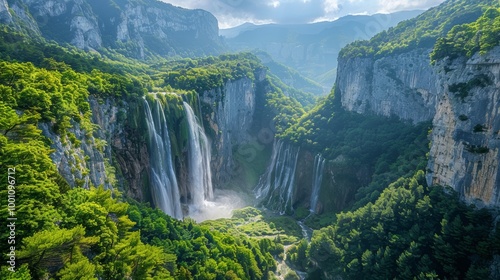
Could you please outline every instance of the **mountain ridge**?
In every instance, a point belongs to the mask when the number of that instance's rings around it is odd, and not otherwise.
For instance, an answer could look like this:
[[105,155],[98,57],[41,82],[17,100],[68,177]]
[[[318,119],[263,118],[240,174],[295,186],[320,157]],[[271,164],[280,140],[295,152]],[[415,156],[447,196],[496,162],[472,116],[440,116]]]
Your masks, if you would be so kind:
[[216,18],[211,14],[203,10],[189,10],[181,8],[157,0],[134,1],[116,0],[100,1],[94,0],[74,1],[47,1],[35,0],[31,1],[21,0],[9,1],[3,0],[0,4],[0,22],[13,26],[18,30],[44,37],[62,44],[69,43],[81,49],[92,51],[106,49],[112,50],[130,57],[145,59],[157,56],[171,57],[176,56],[198,56],[221,53],[223,47],[218,35],[218,26]]
[[[304,24],[288,24],[246,25],[242,27],[238,27],[224,31],[220,31],[222,35],[240,32],[237,37],[225,38],[228,47],[234,51],[244,51],[258,49],[269,53],[274,60],[284,64],[296,70],[304,76],[321,83],[328,92],[334,82],[334,74],[324,75],[337,67],[337,56],[342,47],[353,41],[361,39],[368,39],[372,36],[394,25],[403,20],[414,17],[424,11],[407,11],[390,14],[378,14],[370,16],[346,16],[335,21]],[[318,77],[323,75],[327,78],[318,80]]]
[[425,12],[425,10],[407,10],[391,13],[378,13],[370,15],[346,15],[334,20],[313,22],[309,23],[292,23],[286,24],[274,23],[258,24],[247,22],[237,26],[228,28],[220,29],[219,34],[224,37],[229,38],[237,36],[244,32],[260,28],[275,27],[292,27],[301,33],[310,34],[318,33],[328,28],[337,27],[344,25],[353,21],[357,22],[358,21],[369,20],[375,18],[394,16],[403,18],[416,16],[414,15]]

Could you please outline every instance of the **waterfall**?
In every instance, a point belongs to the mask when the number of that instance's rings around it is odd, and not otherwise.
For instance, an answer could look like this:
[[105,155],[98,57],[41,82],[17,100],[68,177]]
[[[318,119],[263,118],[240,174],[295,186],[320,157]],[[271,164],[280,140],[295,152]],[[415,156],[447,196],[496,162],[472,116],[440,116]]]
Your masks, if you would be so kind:
[[163,107],[161,103],[155,98],[150,107],[148,100],[144,99],[147,125],[149,137],[149,144],[148,146],[150,158],[151,186],[152,197],[155,206],[167,214],[177,219],[182,219],[183,215],[181,210],[179,190],[172,162],[170,139]]
[[213,193],[210,163],[211,155],[209,142],[199,121],[195,115],[189,103],[183,102],[189,126],[189,145],[188,149],[189,183],[189,189],[191,196],[191,205],[198,211],[205,201],[213,199]]
[[290,145],[286,144],[281,140],[279,140],[274,143],[272,155],[271,159],[271,163],[265,173],[260,179],[259,183],[256,189],[256,197],[265,206],[282,214],[293,211],[292,205],[293,199],[295,173],[298,159],[299,149]]
[[313,171],[312,190],[311,194],[310,203],[310,211],[312,212],[316,212],[317,204],[320,190],[322,182],[324,165],[325,163],[325,159],[319,154],[315,156]]

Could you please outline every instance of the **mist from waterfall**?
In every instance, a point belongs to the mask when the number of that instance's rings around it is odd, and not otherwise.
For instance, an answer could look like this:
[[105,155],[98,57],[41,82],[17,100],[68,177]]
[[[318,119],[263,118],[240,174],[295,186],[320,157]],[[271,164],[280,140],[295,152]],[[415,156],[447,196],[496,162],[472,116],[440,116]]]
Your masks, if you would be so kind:
[[149,140],[148,146],[150,158],[151,190],[153,201],[155,206],[167,214],[177,219],[182,219],[183,217],[180,201],[180,196],[176,176],[173,168],[171,150],[171,145],[163,105],[155,98],[151,103],[144,99],[146,118]]
[[313,170],[312,189],[310,201],[310,211],[316,213],[316,210],[321,186],[323,177],[323,172],[325,163],[325,159],[319,154],[315,156]]
[[204,132],[204,130],[190,105],[184,101],[184,107],[189,126],[188,162],[188,187],[191,195],[190,208],[190,214],[194,211],[199,211],[206,204],[205,202],[213,199],[213,192],[211,171],[210,164],[211,157],[210,144]]
[[272,210],[278,211],[281,214],[293,211],[292,205],[293,201],[293,194],[295,187],[295,171],[296,171],[299,149],[291,145],[285,143],[281,140],[275,140],[271,159],[271,163],[265,173],[260,179],[259,183],[256,189],[256,196],[262,205]]

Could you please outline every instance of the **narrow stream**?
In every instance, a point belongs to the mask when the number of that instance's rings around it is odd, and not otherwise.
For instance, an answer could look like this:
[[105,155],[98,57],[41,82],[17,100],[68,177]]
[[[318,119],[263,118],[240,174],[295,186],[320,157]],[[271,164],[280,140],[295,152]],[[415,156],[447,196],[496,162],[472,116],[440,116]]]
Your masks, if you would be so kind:
[[[300,227],[302,231],[303,238],[307,240],[308,243],[310,243],[313,231],[313,230],[306,225],[305,226],[304,222],[308,217],[314,213],[312,211],[307,217],[302,220],[298,221],[297,222],[297,223]],[[301,280],[305,280],[307,276],[307,272],[296,270],[294,270],[300,278]]]
[[301,227],[303,238],[305,238],[308,242],[308,244],[311,240],[312,235],[313,231],[313,230],[304,224],[304,222],[311,214],[302,220],[298,221],[297,220],[297,224]]

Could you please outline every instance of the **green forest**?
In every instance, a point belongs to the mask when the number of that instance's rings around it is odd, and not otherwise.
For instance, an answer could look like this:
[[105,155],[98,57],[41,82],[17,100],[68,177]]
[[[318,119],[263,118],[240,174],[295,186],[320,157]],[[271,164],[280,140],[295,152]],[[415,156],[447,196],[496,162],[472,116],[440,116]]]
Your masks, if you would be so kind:
[[414,49],[423,48],[425,49],[433,47],[437,39],[441,39],[447,35],[450,30],[463,24],[472,22],[479,18],[485,11],[491,7],[497,8],[499,5],[498,1],[490,0],[456,0],[452,1],[445,1],[442,5],[430,9],[416,18],[402,22],[395,27],[391,28],[376,35],[371,39],[367,41],[357,41],[349,45],[340,52],[339,57],[345,58],[354,57],[380,56],[399,53]]
[[[1,167],[15,168],[15,187],[18,221],[22,221],[16,227],[16,257],[20,265],[13,274],[3,265],[1,279],[23,279],[53,277],[60,279],[126,279],[266,279],[276,265],[272,255],[281,244],[275,241],[268,243],[242,236],[235,237],[197,224],[192,220],[176,221],[159,211],[128,199],[117,190],[104,190],[100,185],[85,190],[83,181],[76,181],[77,187],[72,189],[59,173],[49,156],[52,152],[50,140],[44,136],[38,125],[46,122],[63,142],[78,148],[80,142],[70,128],[79,127],[86,132],[85,141],[99,141],[92,138],[95,127],[93,123],[88,97],[130,100],[143,96],[152,86],[158,90],[174,90],[188,93],[222,86],[225,81],[238,79],[243,77],[250,78],[262,67],[254,56],[248,54],[223,56],[197,60],[187,59],[163,65],[157,64],[146,68],[138,62],[126,69],[120,66],[126,62],[100,59],[73,49],[80,56],[76,60],[69,49],[53,45],[45,46],[59,55],[53,57],[37,47],[44,42],[38,42],[32,46],[32,55],[13,60],[16,50],[11,48],[12,56],[8,55],[9,45],[4,42],[5,59],[0,63]],[[280,88],[272,85],[272,77],[269,83],[277,91],[268,97],[269,106],[284,112],[283,116],[297,116],[303,113],[300,103],[285,96]],[[25,37],[21,34],[10,33],[4,29],[3,37]],[[81,169],[72,172],[89,173],[84,161]],[[8,243],[2,243],[1,251],[8,251],[10,247]],[[8,189],[2,189],[0,195],[8,198]],[[2,231],[2,239],[7,239],[10,231]],[[3,207],[0,214],[7,216],[8,209]],[[2,180],[8,181],[8,173],[2,173]],[[176,74],[175,69],[180,69],[182,75]],[[49,56],[38,59],[38,55]]]
[[[127,45],[89,53],[66,44],[60,44],[6,25],[0,25],[0,179],[2,183],[0,215],[5,222],[0,233],[2,260],[0,279],[273,279],[491,279],[491,268],[500,253],[500,231],[495,220],[498,209],[481,208],[465,202],[451,186],[428,185],[425,176],[430,147],[431,121],[414,124],[397,118],[351,112],[342,107],[340,90],[334,84],[329,95],[323,97],[290,87],[251,53],[225,54],[195,58],[172,58],[158,57],[145,61],[127,57]],[[114,154],[105,160],[106,187],[82,179],[91,172],[89,166],[90,158],[77,156],[85,144],[105,153],[109,143],[100,138],[90,99],[102,104],[141,104],[143,98],[154,98],[147,93],[179,93],[174,97],[166,95],[160,98],[167,114],[175,115],[176,119],[168,121],[174,161],[178,165],[184,155],[188,134],[180,123],[183,100],[193,104],[199,103],[204,92],[224,88],[227,83],[244,79],[250,81],[262,98],[256,100],[256,124],[272,124],[272,137],[300,148],[302,153],[321,154],[326,160],[335,187],[321,190],[320,196],[324,205],[320,213],[311,212],[305,200],[294,205],[294,212],[280,215],[261,207],[247,207],[232,211],[232,217],[198,222],[188,217],[178,221],[155,207],[151,200],[137,201],[131,196]],[[370,40],[352,43],[341,51],[339,59],[358,57],[378,57],[410,51],[417,48],[433,49],[429,58],[433,64],[485,54],[500,44],[500,13],[498,1],[449,0],[417,17],[379,34]],[[48,135],[55,135],[75,161],[70,173],[80,175],[73,183],[67,181],[54,161],[55,143]],[[267,143],[257,153],[258,160],[248,163],[241,160],[244,176],[256,182],[270,159],[271,144]],[[217,103],[201,105],[198,114],[209,138],[223,133],[208,120],[216,111]],[[491,85],[492,81],[484,78],[448,90],[467,96],[470,87]],[[119,117],[127,134],[132,133],[143,125],[132,115]],[[15,212],[9,205],[11,196],[15,199]],[[253,190],[240,187],[250,196]],[[140,182],[146,189],[149,182]],[[478,132],[488,129],[480,126]],[[306,185],[299,179],[297,185]]]
[[[119,191],[106,190],[98,186],[87,189],[75,187],[71,189],[59,173],[49,156],[51,152],[49,140],[43,136],[37,124],[48,121],[56,133],[74,145],[78,145],[76,137],[68,129],[73,126],[78,125],[85,129],[88,138],[92,135],[93,127],[90,117],[90,107],[87,99],[89,94],[107,97],[116,95],[127,98],[142,91],[134,92],[132,80],[123,75],[116,75],[93,71],[89,73],[78,73],[69,68],[63,71],[35,67],[32,63],[5,62],[1,62],[1,104],[1,167],[15,169],[15,187],[17,210],[16,239],[17,259],[20,264],[14,275],[3,266],[1,279],[37,279],[49,276],[61,279],[96,279],[100,277],[107,279],[214,279],[219,276],[228,279],[262,279],[275,265],[270,253],[275,245],[262,246],[258,242],[211,231],[190,221],[176,221],[161,212],[125,199]],[[2,243],[2,251],[6,252],[11,247],[6,243]],[[9,231],[2,231],[2,239],[8,239]],[[8,189],[1,189],[1,195],[7,197]],[[8,173],[2,173],[2,180],[8,181]],[[3,207],[0,214],[7,216],[7,208]]]

